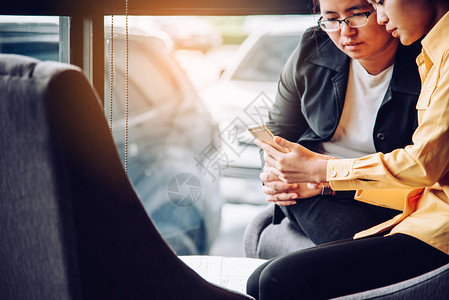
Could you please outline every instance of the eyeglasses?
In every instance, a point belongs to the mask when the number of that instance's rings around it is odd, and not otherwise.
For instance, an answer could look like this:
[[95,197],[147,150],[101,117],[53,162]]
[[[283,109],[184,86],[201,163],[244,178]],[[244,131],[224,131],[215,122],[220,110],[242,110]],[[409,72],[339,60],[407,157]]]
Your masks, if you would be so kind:
[[339,30],[343,23],[346,23],[349,27],[354,28],[356,28],[364,26],[368,24],[368,20],[369,16],[376,10],[372,10],[367,12],[355,14],[346,18],[341,20],[335,19],[329,19],[323,20],[323,16],[318,20],[318,24],[322,29],[323,30],[329,32],[333,32]]

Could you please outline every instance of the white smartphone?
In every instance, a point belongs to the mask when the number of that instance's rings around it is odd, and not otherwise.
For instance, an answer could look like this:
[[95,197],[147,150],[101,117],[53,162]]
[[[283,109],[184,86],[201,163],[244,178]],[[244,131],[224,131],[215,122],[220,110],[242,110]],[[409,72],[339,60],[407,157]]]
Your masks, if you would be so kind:
[[289,153],[288,149],[281,146],[277,144],[273,141],[274,136],[270,130],[264,125],[259,125],[261,126],[257,126],[248,128],[248,130],[255,138],[259,139],[273,147],[279,151],[283,153]]

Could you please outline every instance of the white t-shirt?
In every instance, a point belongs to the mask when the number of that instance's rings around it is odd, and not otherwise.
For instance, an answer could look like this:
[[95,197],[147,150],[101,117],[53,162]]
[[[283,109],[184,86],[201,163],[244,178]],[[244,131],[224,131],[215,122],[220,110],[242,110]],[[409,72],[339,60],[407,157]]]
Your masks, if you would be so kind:
[[388,68],[377,75],[370,75],[357,60],[352,59],[350,63],[350,68],[345,101],[340,121],[334,134],[330,141],[322,143],[317,151],[338,158],[356,158],[376,152],[373,137],[373,131],[378,111],[385,95],[392,77],[393,69],[393,65]]

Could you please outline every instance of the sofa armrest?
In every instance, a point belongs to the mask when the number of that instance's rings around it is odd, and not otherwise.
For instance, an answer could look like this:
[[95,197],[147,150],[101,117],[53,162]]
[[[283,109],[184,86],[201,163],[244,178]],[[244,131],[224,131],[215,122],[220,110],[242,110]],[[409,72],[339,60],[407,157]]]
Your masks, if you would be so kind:
[[244,245],[244,250],[247,257],[252,258],[258,258],[257,254],[257,250],[260,236],[264,229],[272,223],[272,219],[274,207],[274,204],[270,204],[253,219],[248,225],[245,230],[243,239]]
[[287,218],[283,219],[280,224],[272,225],[272,221],[274,209],[274,204],[270,204],[250,222],[246,229],[244,236],[244,247],[247,257],[266,259],[270,259],[275,257],[311,247],[315,245],[305,234],[293,226]]

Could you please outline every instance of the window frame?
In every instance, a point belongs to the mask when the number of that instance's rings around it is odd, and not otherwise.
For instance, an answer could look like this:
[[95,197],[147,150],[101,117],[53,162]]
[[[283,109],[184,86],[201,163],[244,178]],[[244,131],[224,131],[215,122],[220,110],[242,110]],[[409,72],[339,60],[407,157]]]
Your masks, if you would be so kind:
[[[65,31],[70,37],[70,52],[64,49],[66,56],[62,56],[66,61],[81,68],[97,92],[104,105],[104,16],[109,15],[125,15],[125,1],[80,0],[76,1],[70,0],[47,0],[40,2],[29,0],[16,0],[7,2],[0,7],[0,15],[47,15],[66,16],[70,17],[69,32]],[[230,0],[226,1],[216,0],[203,1],[199,0],[170,0],[166,1],[152,0],[133,0],[128,2],[128,15],[135,15],[256,15],[295,14],[311,14],[314,10],[313,0],[292,1],[288,0],[266,0],[262,2],[255,0]],[[68,61],[67,55],[71,56]]]

